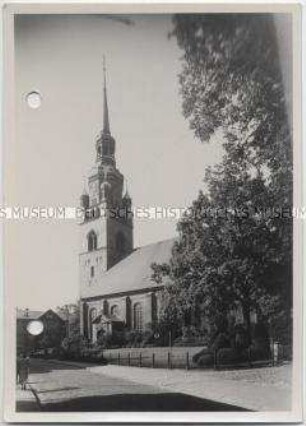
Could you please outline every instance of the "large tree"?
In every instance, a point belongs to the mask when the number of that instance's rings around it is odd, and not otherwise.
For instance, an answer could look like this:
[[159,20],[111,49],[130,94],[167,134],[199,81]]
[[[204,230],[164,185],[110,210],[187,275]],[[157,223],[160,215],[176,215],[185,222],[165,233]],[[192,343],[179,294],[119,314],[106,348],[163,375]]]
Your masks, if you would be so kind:
[[250,333],[250,311],[254,309],[267,319],[284,313],[287,319],[291,304],[292,222],[290,215],[292,204],[292,153],[290,119],[288,115],[291,93],[287,82],[290,78],[290,69],[281,65],[275,23],[270,15],[207,14],[203,15],[175,15],[173,33],[183,51],[183,67],[180,77],[183,112],[199,141],[213,143],[215,133],[222,132],[224,153],[222,162],[206,172],[206,195],[201,193],[189,211],[178,225],[179,236],[169,265],[154,265],[154,279],[167,281],[165,297],[168,301],[165,312],[174,316],[183,323],[192,321],[192,312],[203,312],[215,324],[233,304],[239,303],[243,310],[247,328]]

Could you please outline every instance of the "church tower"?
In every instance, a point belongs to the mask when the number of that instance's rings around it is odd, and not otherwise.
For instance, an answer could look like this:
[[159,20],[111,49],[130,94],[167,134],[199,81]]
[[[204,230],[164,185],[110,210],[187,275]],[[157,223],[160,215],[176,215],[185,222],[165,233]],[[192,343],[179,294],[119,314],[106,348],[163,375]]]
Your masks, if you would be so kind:
[[95,145],[96,153],[95,164],[87,179],[88,191],[84,190],[81,196],[81,206],[86,212],[85,216],[80,225],[81,229],[81,248],[79,257],[80,274],[81,296],[86,296],[87,292],[92,285],[98,284],[99,278],[109,269],[133,251],[133,219],[131,210],[132,202],[127,190],[123,195],[124,177],[117,168],[115,154],[116,144],[115,140],[111,134],[108,107],[105,62],[103,68],[104,77],[103,100],[103,129],[97,137]]

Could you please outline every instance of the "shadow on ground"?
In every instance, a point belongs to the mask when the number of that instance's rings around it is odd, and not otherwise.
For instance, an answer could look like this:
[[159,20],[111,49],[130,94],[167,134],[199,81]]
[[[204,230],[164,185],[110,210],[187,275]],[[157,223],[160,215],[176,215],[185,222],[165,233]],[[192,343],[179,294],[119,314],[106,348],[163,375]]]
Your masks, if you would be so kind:
[[75,412],[77,411],[82,412],[127,411],[131,412],[134,411],[138,412],[153,411],[172,412],[177,411],[181,412],[192,411],[249,411],[240,407],[199,398],[178,393],[163,393],[159,394],[151,394],[147,395],[141,394],[130,394],[99,396],[94,396],[78,398],[60,402],[44,404],[41,411],[50,412]]
[[84,366],[77,365],[66,363],[61,363],[55,360],[34,359],[30,361],[30,374],[41,374],[50,372],[56,370],[80,370],[85,369],[89,366],[92,366],[92,364],[85,364],[84,362]]
[[40,411],[38,404],[34,401],[17,401],[16,404],[16,412],[36,412]]
[[66,387],[53,389],[41,390],[40,389],[39,394],[49,393],[56,392],[61,392],[65,391],[76,390],[80,388],[78,387],[74,387],[70,386],[72,387]]

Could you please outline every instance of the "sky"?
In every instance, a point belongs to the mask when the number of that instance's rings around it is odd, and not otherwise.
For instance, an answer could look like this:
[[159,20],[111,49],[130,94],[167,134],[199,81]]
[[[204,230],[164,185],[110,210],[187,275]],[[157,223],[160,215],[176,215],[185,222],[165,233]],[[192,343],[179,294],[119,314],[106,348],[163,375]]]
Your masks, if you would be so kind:
[[[126,178],[134,206],[163,206],[188,207],[202,187],[205,167],[214,164],[220,159],[221,149],[218,143],[201,144],[194,136],[182,114],[178,77],[182,64],[182,52],[177,46],[175,38],[168,38],[172,25],[170,15],[130,16],[134,25],[128,25],[111,17],[87,15],[19,15],[15,22],[16,136],[12,157],[14,175],[6,197],[6,206],[78,206],[85,178],[95,161],[95,138],[102,128],[103,106],[103,54],[106,58],[108,99],[111,131],[116,141],[117,166]],[[77,300],[79,292],[78,273],[79,229],[76,221],[55,221],[37,220],[12,223],[14,259],[13,281],[17,306],[39,309],[54,307]],[[173,220],[134,220],[134,239],[136,247],[175,236],[177,223]],[[26,95],[35,89],[43,96],[40,109],[30,109],[26,102]]]

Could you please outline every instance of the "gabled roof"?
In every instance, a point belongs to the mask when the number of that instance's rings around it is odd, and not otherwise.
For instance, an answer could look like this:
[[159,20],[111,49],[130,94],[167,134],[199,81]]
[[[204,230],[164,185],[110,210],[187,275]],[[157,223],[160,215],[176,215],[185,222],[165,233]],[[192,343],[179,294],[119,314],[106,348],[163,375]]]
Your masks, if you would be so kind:
[[157,283],[152,280],[152,272],[151,263],[168,263],[171,257],[172,249],[175,239],[169,239],[135,249],[131,254],[115,265],[102,275],[96,284],[86,288],[80,296],[84,298],[88,297],[109,296],[116,294],[142,290],[151,288],[158,287]]
[[65,319],[59,314],[51,309],[49,309],[45,311],[40,311],[25,309],[18,309],[17,307],[16,314],[17,319],[32,320],[36,320],[42,317],[49,312],[50,312],[58,317],[63,321],[65,321]]
[[42,317],[46,316],[50,316],[50,313],[53,317],[54,316],[58,317],[61,321],[65,322],[66,321],[63,315],[62,315],[55,311],[51,309],[49,309],[45,311],[41,316]]

